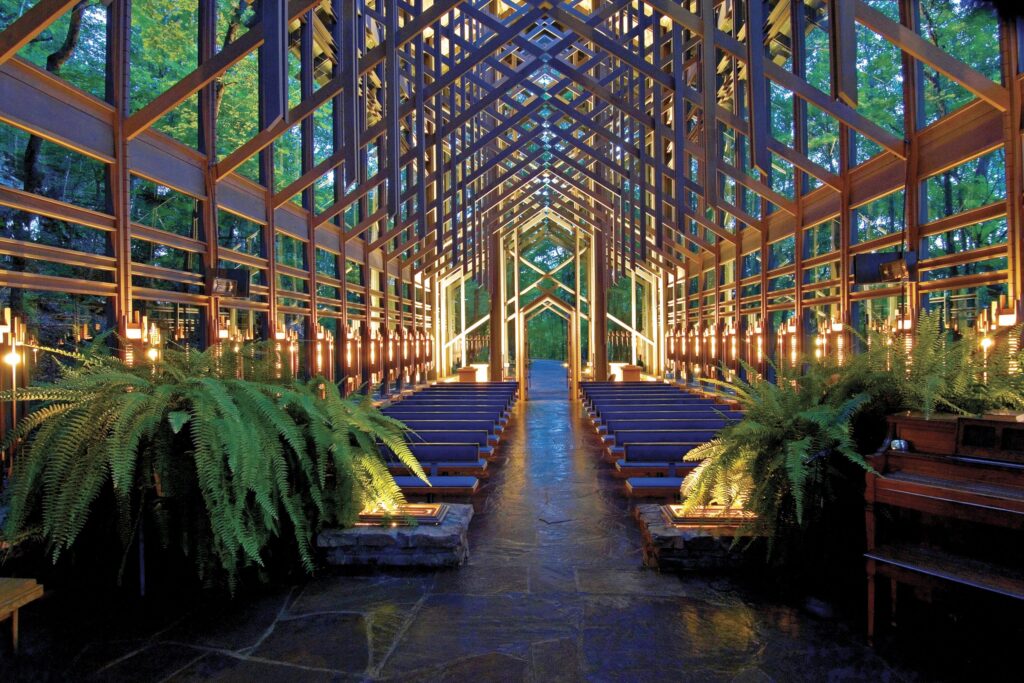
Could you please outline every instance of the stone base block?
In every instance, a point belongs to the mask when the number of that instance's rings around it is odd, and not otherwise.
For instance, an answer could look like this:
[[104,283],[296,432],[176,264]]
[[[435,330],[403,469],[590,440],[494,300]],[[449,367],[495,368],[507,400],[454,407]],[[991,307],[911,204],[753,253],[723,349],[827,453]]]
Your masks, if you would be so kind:
[[326,563],[337,566],[364,565],[422,567],[447,567],[463,565],[468,559],[469,551],[467,532],[473,513],[473,506],[466,504],[450,504],[449,509],[440,525],[399,526],[363,526],[337,530],[325,530],[318,535],[317,544],[324,552]]
[[712,570],[737,568],[741,563],[742,557],[741,549],[733,546],[736,527],[718,525],[678,527],[668,522],[659,504],[642,504],[636,506],[634,513],[644,538],[643,555],[645,566],[669,570]]

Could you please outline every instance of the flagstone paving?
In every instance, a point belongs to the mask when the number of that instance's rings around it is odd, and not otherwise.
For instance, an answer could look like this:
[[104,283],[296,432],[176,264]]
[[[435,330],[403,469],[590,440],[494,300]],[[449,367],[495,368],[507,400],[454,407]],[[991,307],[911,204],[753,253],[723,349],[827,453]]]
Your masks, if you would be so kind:
[[231,603],[177,606],[153,611],[133,603],[84,618],[68,599],[53,595],[22,611],[22,656],[4,655],[0,679],[173,681],[212,680],[276,681],[335,680],[452,681],[628,681],[901,680],[908,676],[890,667],[862,641],[857,626],[754,595],[734,578],[661,574],[641,567],[640,537],[616,482],[599,462],[600,444],[576,403],[568,402],[559,363],[535,363],[531,401],[520,401],[500,450],[503,461],[489,481],[470,531],[471,561],[463,568],[433,572],[399,571],[320,576],[301,586],[278,588]]

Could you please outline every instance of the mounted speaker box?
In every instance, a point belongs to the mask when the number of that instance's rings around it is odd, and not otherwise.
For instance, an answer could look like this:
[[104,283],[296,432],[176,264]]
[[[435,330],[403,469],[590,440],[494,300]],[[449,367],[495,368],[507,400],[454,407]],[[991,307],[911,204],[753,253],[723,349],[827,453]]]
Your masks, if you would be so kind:
[[207,295],[233,298],[244,298],[250,296],[250,271],[241,269],[229,269],[219,268],[214,271],[212,278],[208,280]]
[[908,278],[916,265],[917,257],[915,252],[888,252],[884,253],[861,254],[854,256],[853,268],[854,282],[858,284],[865,284],[901,281]]

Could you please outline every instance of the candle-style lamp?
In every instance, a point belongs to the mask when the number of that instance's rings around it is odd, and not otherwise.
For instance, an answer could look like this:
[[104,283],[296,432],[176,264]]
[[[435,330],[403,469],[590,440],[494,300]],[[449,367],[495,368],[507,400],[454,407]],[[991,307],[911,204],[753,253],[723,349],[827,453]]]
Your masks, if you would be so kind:
[[130,316],[126,315],[122,317],[121,326],[121,335],[123,343],[123,358],[128,367],[133,367],[136,363],[146,361],[154,364],[162,358],[162,348],[163,336],[159,327],[154,323],[150,323],[147,316],[143,316],[139,311],[133,311]]
[[814,339],[814,352],[816,360],[821,360],[827,356],[829,351],[829,341],[830,325],[827,323],[819,323]]
[[[0,356],[7,371],[0,376],[6,379],[0,379],[0,389],[7,388],[8,382],[11,393],[10,428],[14,427],[20,417],[17,392],[19,383],[27,384],[29,373],[26,340],[26,328],[19,316],[13,315],[10,308],[5,308],[0,323]],[[3,453],[3,463],[8,476],[12,470],[17,444],[13,444],[8,452]],[[8,426],[6,422],[7,410],[0,410],[0,434],[5,433]]]
[[357,378],[360,374],[359,359],[360,350],[359,345],[359,334],[355,327],[350,325],[346,327],[344,344],[345,350],[343,371],[345,376],[345,393],[346,395],[354,391],[357,383]]
[[787,321],[785,329],[788,335],[789,349],[789,357],[791,366],[794,367],[798,364],[798,343],[799,327],[796,317],[792,317]]
[[846,326],[840,314],[835,317],[829,322],[829,331],[831,332],[833,345],[836,351],[836,358],[839,365],[843,364],[845,360],[846,348]]
[[[1016,300],[1009,302],[1006,294],[1000,296],[999,305],[996,311],[996,320],[999,328],[1011,328],[1017,326],[1021,320],[1020,311],[1020,302]],[[1019,331],[1007,334],[1007,342],[1009,354],[1009,371],[1014,374],[1021,370],[1017,361],[1021,343]]]
[[316,375],[324,377],[329,380],[334,381],[334,341],[333,334],[327,329],[320,324],[316,324],[314,330],[313,355],[314,370]]

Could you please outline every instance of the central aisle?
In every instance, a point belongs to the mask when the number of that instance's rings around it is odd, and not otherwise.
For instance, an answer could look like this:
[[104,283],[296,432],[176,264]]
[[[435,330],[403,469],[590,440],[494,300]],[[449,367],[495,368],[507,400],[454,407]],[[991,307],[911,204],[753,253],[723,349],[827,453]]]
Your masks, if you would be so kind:
[[642,568],[640,537],[620,484],[601,461],[601,444],[578,402],[568,400],[564,369],[559,361],[533,361],[530,400],[519,402],[498,451],[502,459],[487,485],[484,501],[470,529],[471,559],[467,567],[437,575],[380,669],[383,676],[405,677],[415,672],[430,680],[531,681],[591,680],[602,681],[728,680],[742,674],[758,681],[762,673],[781,680],[839,677],[878,679],[888,673],[884,664],[848,632],[787,607],[751,605],[727,580],[661,574]]
[[[727,578],[664,575],[641,567],[640,537],[618,483],[600,459],[600,442],[578,403],[567,400],[561,364],[537,362],[533,399],[518,402],[499,450],[500,458],[482,495],[470,530],[471,558],[468,566],[442,572],[369,570],[361,576],[327,574],[288,591],[273,591],[262,600],[210,606],[177,617],[171,609],[149,638],[118,648],[112,632],[78,629],[58,646],[70,647],[72,639],[92,638],[75,666],[106,678],[135,678],[143,666],[155,681],[236,678],[251,680],[538,681],[587,681],[768,680],[886,680],[895,674],[847,628],[794,608],[752,597]],[[40,619],[25,620],[31,630]],[[550,390],[537,391],[551,379]]]

